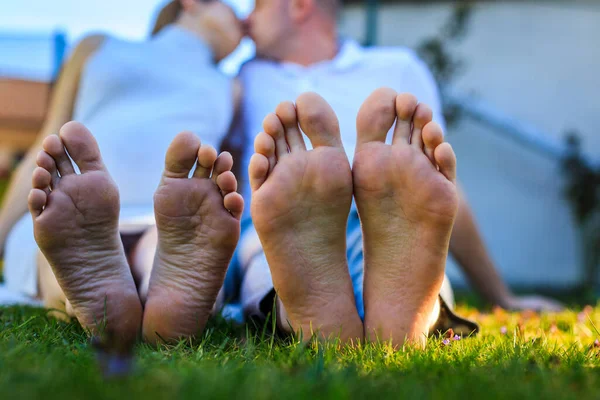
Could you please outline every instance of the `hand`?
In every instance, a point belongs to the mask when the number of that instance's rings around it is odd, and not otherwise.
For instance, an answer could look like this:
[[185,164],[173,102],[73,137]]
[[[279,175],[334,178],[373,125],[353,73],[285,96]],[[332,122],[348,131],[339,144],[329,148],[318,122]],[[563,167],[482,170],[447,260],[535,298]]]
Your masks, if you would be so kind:
[[498,304],[504,308],[513,311],[519,311],[530,310],[540,312],[559,312],[564,310],[565,306],[561,303],[555,300],[541,296],[536,295],[524,296],[516,296],[512,295]]

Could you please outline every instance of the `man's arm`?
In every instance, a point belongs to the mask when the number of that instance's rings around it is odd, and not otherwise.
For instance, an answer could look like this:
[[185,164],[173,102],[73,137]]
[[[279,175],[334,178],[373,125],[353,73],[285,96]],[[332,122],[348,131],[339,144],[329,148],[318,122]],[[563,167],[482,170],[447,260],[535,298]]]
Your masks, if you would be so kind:
[[82,40],[65,66],[53,91],[47,117],[35,143],[29,150],[12,177],[3,201],[0,207],[0,254],[1,256],[8,235],[12,228],[27,211],[27,198],[31,188],[31,177],[36,165],[37,155],[42,148],[42,143],[45,137],[57,133],[62,126],[72,118],[73,109],[81,72],[86,59],[102,44],[104,36],[91,36]]
[[521,297],[515,296],[505,284],[491,258],[475,222],[474,216],[463,192],[459,186],[459,207],[450,242],[450,251],[468,278],[472,285],[485,300],[504,308],[517,310],[530,309],[544,311],[559,311],[564,307],[556,301],[538,296],[525,296]]

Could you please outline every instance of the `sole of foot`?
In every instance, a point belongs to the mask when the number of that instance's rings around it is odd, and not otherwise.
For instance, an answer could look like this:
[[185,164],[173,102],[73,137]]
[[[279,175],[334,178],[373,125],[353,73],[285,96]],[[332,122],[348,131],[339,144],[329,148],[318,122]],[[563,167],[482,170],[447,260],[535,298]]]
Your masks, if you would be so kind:
[[[82,124],[71,122],[62,127],[59,136],[53,135],[46,138],[37,159],[37,166],[32,179],[33,187],[28,198],[29,208],[33,218],[35,238],[43,254],[51,266],[55,276],[69,303],[69,307],[82,325],[94,334],[102,334],[111,342],[106,346],[114,346],[123,351],[130,349],[139,334],[142,318],[142,306],[125,256],[118,229],[119,211],[119,192],[103,163],[98,146],[91,133]],[[76,173],[69,157],[73,159],[82,174]]]
[[[249,172],[252,195],[251,214],[271,271],[275,289],[279,299],[279,327],[285,330],[299,332],[306,339],[315,335],[324,338],[336,337],[344,341],[363,338],[363,327],[357,311],[346,259],[346,226],[352,198],[352,177],[349,163],[341,142],[337,117],[325,100],[313,93],[305,93],[298,98],[295,105],[290,102],[282,103],[264,119],[263,131],[255,138],[255,152],[250,161]],[[311,141],[313,149],[307,151],[301,129]]]
[[[231,170],[234,161],[229,153],[223,153],[217,157],[217,151],[209,146],[201,146],[200,140],[192,133],[184,132],[175,137],[166,153],[165,168],[161,182],[154,196],[155,215],[158,235],[158,244],[150,280],[144,314],[143,327],[144,338],[150,343],[173,342],[179,339],[193,337],[201,333],[212,311],[240,234],[240,220],[243,210],[243,199],[237,192],[237,181]],[[195,165],[195,171],[190,175]]]
[[[456,174],[456,158],[450,145],[444,142],[442,128],[432,120],[432,111],[427,105],[421,104],[410,94],[398,94],[391,89],[382,88],[377,90],[364,102],[357,117],[357,145],[353,165],[354,193],[363,231],[365,266],[364,289],[365,315],[365,331],[368,338],[386,341],[391,340],[394,345],[401,345],[407,341],[421,345],[425,344],[431,321],[431,316],[437,304],[439,291],[443,281],[450,236],[458,206],[458,197],[455,184]],[[387,133],[395,123],[392,144],[385,144]]]

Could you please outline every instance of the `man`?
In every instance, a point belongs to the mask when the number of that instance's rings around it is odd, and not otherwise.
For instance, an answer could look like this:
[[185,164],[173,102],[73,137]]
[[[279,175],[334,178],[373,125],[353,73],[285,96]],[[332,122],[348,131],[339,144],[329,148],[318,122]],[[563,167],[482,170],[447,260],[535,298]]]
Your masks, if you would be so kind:
[[[338,0],[257,0],[255,8],[247,21],[247,29],[256,45],[257,57],[243,66],[239,75],[245,89],[242,111],[242,122],[247,139],[251,145],[255,134],[262,130],[276,142],[277,159],[285,157],[285,146],[291,151],[292,146],[281,139],[299,123],[303,131],[312,139],[303,125],[300,114],[302,99],[306,109],[312,109],[316,103],[322,105],[320,125],[336,131],[335,113],[339,119],[340,142],[353,166],[354,194],[360,215],[361,207],[357,185],[357,168],[362,161],[353,157],[359,153],[362,132],[354,126],[362,102],[377,88],[390,87],[399,92],[408,92],[417,97],[397,96],[393,90],[378,90],[364,104],[357,125],[366,120],[390,119],[414,125],[416,118],[436,121],[444,129],[440,101],[433,79],[424,64],[411,52],[405,49],[365,49],[350,40],[340,41],[337,35]],[[272,308],[273,280],[279,296],[277,303],[280,322],[291,319],[287,309],[298,308],[299,296],[286,293],[286,279],[294,279],[295,293],[307,293],[298,288],[315,282],[303,282],[300,274],[290,270],[290,262],[275,261],[277,251],[267,249],[264,255],[253,228],[244,229],[238,254],[242,267],[241,301],[247,314],[262,316]],[[516,297],[504,284],[486,250],[464,195],[457,189],[458,210],[449,248],[475,287],[490,302],[509,309],[559,310],[560,304],[541,297]],[[349,219],[347,248],[351,274],[342,278],[353,283],[359,315],[368,326],[368,315],[364,315],[363,290],[365,303],[371,302],[367,277],[363,277],[363,260],[358,215],[353,206]],[[270,151],[260,146],[269,146],[269,139],[261,133],[256,143],[256,153],[263,156]],[[255,206],[261,184],[253,188],[253,216],[255,226],[261,206]],[[271,242],[267,226],[256,227],[263,246]],[[318,92],[325,100],[312,96],[299,98],[296,105],[281,102],[292,100],[308,90]],[[321,320],[320,329],[332,332],[342,327]],[[428,305],[426,311],[433,322],[438,318],[438,307]],[[291,327],[284,322],[281,329],[308,329],[302,321],[295,325],[292,317]],[[405,122],[400,114],[389,114],[389,107],[406,108]],[[397,232],[388,252],[394,253],[394,242],[403,247],[401,232]],[[280,162],[270,159],[268,175],[275,172]],[[340,310],[330,310],[322,300],[324,314],[332,315]],[[372,224],[362,217],[363,234]],[[430,149],[425,146],[426,156],[436,164]],[[416,101],[429,105],[431,109],[416,106]],[[250,178],[252,184],[253,167],[262,167],[251,163]],[[417,281],[418,273],[404,278]],[[310,257],[309,253],[296,255],[302,259]],[[278,133],[278,125],[283,125],[285,133]],[[246,162],[253,151],[246,149]],[[369,257],[365,236],[365,258]],[[446,294],[446,302],[451,303],[453,299]],[[365,271],[371,271],[366,259]],[[408,289],[397,287],[394,292]],[[288,251],[294,248],[288,242]],[[340,290],[333,287],[322,290]],[[381,333],[380,325],[375,331]]]

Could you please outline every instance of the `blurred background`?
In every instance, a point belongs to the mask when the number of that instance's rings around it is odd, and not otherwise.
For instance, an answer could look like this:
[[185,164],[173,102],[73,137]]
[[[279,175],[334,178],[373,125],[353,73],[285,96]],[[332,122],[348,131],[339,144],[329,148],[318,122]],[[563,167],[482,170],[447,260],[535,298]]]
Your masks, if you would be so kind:
[[[417,50],[431,68],[442,91],[449,125],[448,137],[459,157],[459,175],[492,255],[508,283],[517,288],[569,289],[586,287],[597,290],[600,276],[600,79],[600,0],[511,1],[426,1],[356,0],[345,2],[341,20],[341,33],[370,46],[408,46]],[[134,40],[141,40],[147,36],[161,0],[105,0],[101,2],[31,0],[27,2],[3,1],[0,5],[0,195],[12,168],[36,136],[43,121],[53,83],[72,46],[87,33],[99,31]],[[225,72],[235,74],[242,62],[253,55],[252,42],[247,41],[221,65]],[[252,0],[229,0],[241,18],[253,8]],[[448,273],[457,286],[467,285],[452,261]]]

